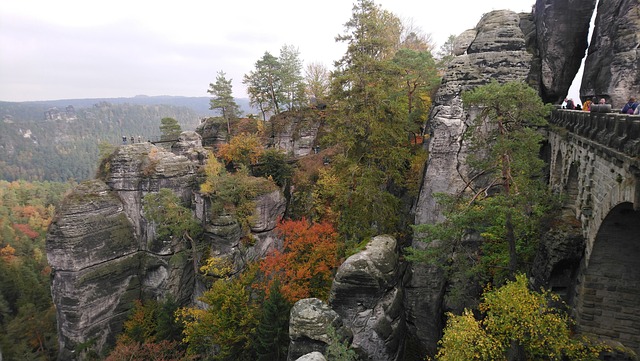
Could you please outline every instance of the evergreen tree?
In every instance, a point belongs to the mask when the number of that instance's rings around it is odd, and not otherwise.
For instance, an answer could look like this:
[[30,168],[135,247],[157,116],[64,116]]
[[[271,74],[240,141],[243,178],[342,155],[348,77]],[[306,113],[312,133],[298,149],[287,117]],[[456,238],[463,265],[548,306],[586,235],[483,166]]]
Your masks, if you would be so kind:
[[266,113],[272,111],[276,113],[280,113],[280,102],[284,97],[282,93],[281,64],[276,57],[267,52],[265,52],[262,58],[255,63],[255,70],[250,72],[244,76],[243,82],[247,87],[248,92],[251,105],[256,106],[260,109],[263,114],[263,119],[266,120]]
[[302,62],[299,57],[299,50],[292,46],[285,45],[281,48],[278,60],[280,64],[280,75],[282,89],[281,94],[283,97],[281,103],[285,106],[287,110],[299,109],[306,103],[305,86],[302,75]]
[[177,120],[169,117],[161,118],[160,132],[161,130],[161,140],[168,140],[177,139],[180,134],[182,130]]
[[[546,124],[545,116],[550,112],[549,107],[544,105],[535,90],[520,82],[501,83],[493,82],[462,94],[465,106],[478,115],[473,119],[466,136],[470,145],[470,154],[466,160],[473,172],[467,188],[454,195],[439,195],[439,202],[444,208],[445,221],[435,225],[422,225],[417,227],[418,231],[426,236],[425,242],[437,241],[429,254],[416,252],[430,261],[447,260],[443,265],[449,272],[449,280],[456,280],[456,286],[450,290],[451,301],[461,302],[469,289],[477,289],[487,282],[501,284],[531,263],[544,222],[554,205],[543,179],[543,161],[538,157],[542,136],[535,128]],[[466,249],[472,244],[469,239],[479,239],[480,249]],[[476,252],[480,255],[469,257],[468,252]]]
[[331,86],[331,98],[336,110],[327,117],[332,131],[325,139],[328,143],[337,145],[342,152],[333,159],[331,171],[325,174],[328,178],[337,180],[330,185],[334,190],[326,189],[318,193],[332,194],[329,200],[337,214],[339,231],[350,240],[357,241],[377,233],[392,233],[397,231],[400,205],[397,197],[389,191],[393,185],[402,186],[405,180],[404,173],[412,152],[408,146],[408,137],[410,130],[406,108],[397,100],[398,84],[391,61],[400,43],[401,24],[399,19],[368,0],[360,0],[354,7],[352,17],[345,25],[346,33],[335,39],[347,43],[347,52],[337,63]]
[[215,83],[210,83],[208,91],[213,97],[210,101],[210,109],[215,110],[219,110],[223,119],[227,122],[227,137],[231,136],[230,122],[235,119],[240,115],[240,110],[232,95],[232,85],[231,83],[232,79],[227,80],[223,71],[219,71],[217,75]]
[[279,282],[274,282],[265,301],[262,305],[262,313],[256,330],[255,347],[256,353],[259,361],[275,361],[286,360],[289,341],[289,316],[291,305],[283,296],[280,291],[280,286]]

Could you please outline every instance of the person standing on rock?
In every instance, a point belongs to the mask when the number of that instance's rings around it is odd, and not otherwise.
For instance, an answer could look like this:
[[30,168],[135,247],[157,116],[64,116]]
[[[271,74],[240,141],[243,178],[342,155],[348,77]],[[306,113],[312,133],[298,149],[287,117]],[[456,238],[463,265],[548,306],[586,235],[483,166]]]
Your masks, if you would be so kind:
[[635,98],[633,97],[632,96],[629,100],[621,110],[621,113],[626,114],[634,114],[638,106],[638,103],[637,103]]

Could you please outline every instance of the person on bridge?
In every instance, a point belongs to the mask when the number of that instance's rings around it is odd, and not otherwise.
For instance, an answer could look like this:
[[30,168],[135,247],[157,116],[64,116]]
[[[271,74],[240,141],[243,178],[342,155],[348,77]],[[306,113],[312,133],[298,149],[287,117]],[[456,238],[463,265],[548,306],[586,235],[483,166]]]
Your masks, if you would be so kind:
[[575,105],[573,100],[569,98],[570,99],[565,99],[566,105],[566,109],[573,110],[575,109]]
[[626,114],[634,114],[634,113],[638,106],[638,103],[637,103],[635,98],[633,97],[632,96],[629,100],[621,110],[621,113]]

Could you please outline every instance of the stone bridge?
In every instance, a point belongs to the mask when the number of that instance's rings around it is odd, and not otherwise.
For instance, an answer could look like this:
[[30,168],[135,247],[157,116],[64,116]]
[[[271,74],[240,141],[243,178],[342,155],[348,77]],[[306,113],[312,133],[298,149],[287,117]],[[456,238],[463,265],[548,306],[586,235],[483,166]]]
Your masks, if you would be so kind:
[[573,304],[577,325],[580,331],[618,342],[640,354],[640,116],[567,110],[555,110],[551,117],[548,137],[549,147],[545,152],[550,158],[550,185],[557,193],[562,194],[567,210],[573,214],[581,227],[585,245],[580,265],[571,270],[568,301]]

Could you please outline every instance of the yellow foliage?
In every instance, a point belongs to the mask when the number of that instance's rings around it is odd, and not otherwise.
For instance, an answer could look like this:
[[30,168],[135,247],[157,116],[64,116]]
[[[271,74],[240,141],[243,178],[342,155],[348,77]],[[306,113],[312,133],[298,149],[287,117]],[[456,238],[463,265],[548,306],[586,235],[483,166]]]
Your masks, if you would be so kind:
[[227,277],[231,275],[233,270],[232,263],[229,259],[224,258],[220,257],[214,257],[212,256],[207,259],[204,265],[200,267],[200,271],[205,274],[220,278]]
[[559,302],[558,297],[546,291],[540,293],[531,291],[527,288],[527,279],[525,275],[517,275],[515,281],[509,282],[503,287],[493,290],[489,288],[485,289],[483,302],[479,306],[479,310],[486,316],[481,320],[476,320],[471,311],[466,310],[459,317],[449,313],[447,323],[437,356],[437,360],[506,360],[507,351],[514,343],[522,348],[528,360],[598,360],[599,353],[609,349],[605,346],[591,341],[583,337],[575,337],[571,331],[571,320],[565,312],[549,306],[550,301]]
[[203,167],[203,170],[206,176],[206,180],[200,187],[200,192],[206,195],[210,195],[214,193],[218,182],[221,175],[224,171],[223,166],[216,158],[211,151],[209,154],[207,161]]
[[264,148],[259,137],[255,134],[241,133],[242,134],[232,137],[228,144],[223,144],[219,149],[218,156],[222,158],[228,163],[232,162],[248,166],[256,163],[260,157],[264,152]]

